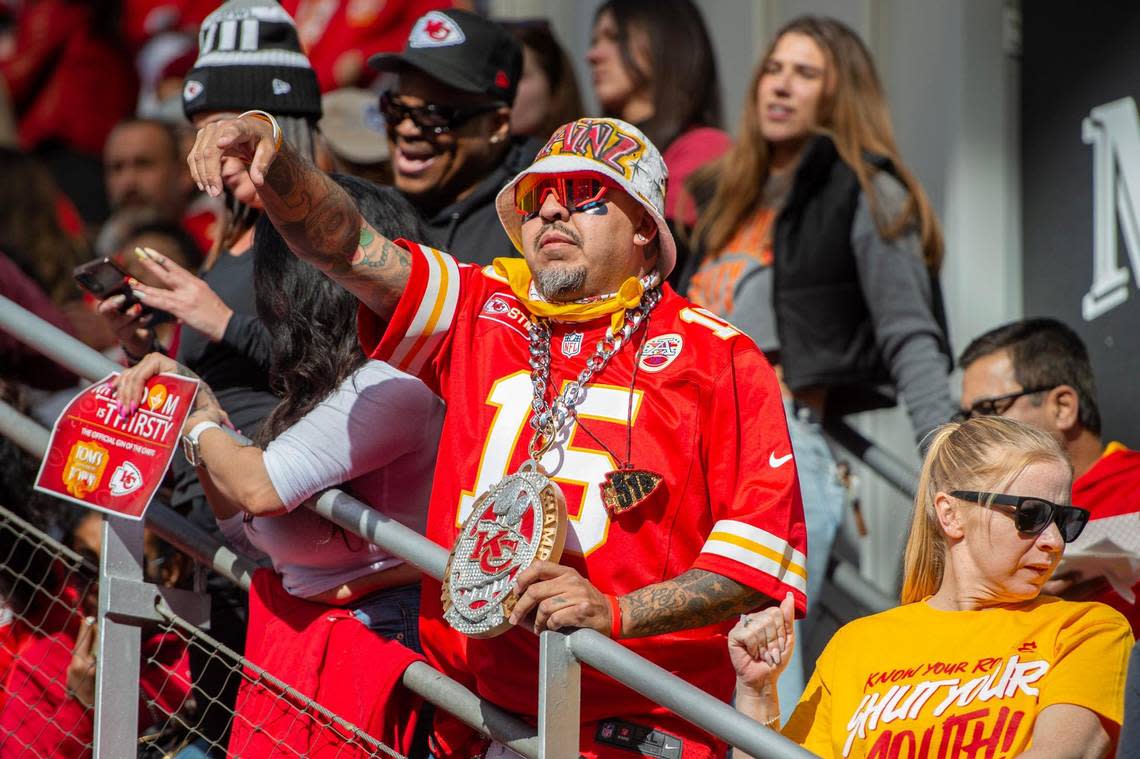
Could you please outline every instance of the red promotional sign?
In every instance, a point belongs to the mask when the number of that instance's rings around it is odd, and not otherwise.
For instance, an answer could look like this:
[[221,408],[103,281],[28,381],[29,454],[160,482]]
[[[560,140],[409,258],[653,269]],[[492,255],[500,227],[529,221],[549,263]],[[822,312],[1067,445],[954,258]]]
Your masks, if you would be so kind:
[[147,382],[147,397],[134,414],[126,418],[120,418],[109,382],[117,375],[112,375],[85,389],[71,401],[55,423],[47,456],[43,460],[35,486],[37,490],[98,510],[140,520],[164,476],[178,444],[183,424],[192,409],[198,386],[197,381],[171,374],[156,375]]

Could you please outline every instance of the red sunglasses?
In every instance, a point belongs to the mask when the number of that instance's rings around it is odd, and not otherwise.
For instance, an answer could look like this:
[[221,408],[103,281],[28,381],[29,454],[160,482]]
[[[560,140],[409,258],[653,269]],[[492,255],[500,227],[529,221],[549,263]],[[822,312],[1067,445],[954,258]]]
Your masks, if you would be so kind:
[[581,212],[606,202],[604,198],[609,188],[598,179],[590,176],[549,176],[540,178],[524,191],[521,185],[516,189],[516,207],[524,222],[537,216],[548,195],[553,193],[557,202],[571,213]]

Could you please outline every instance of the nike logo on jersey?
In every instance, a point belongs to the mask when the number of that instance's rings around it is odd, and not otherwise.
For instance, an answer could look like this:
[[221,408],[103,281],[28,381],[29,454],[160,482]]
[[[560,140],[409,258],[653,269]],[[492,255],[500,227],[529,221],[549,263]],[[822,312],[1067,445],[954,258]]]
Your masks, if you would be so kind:
[[769,457],[769,466],[774,469],[779,468],[793,458],[793,454],[790,453],[780,457],[777,457],[773,451]]

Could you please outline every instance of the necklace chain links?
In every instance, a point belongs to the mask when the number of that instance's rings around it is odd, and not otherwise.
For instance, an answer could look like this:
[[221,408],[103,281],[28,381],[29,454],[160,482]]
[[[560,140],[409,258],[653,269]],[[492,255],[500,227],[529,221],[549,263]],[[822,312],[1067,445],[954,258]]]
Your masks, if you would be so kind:
[[529,455],[537,462],[553,444],[558,434],[574,414],[574,409],[585,399],[587,383],[603,369],[611,359],[630,338],[661,298],[661,290],[655,287],[646,291],[638,307],[626,312],[624,325],[616,334],[610,326],[576,379],[568,383],[564,391],[550,402],[546,400],[550,371],[551,328],[548,319],[536,318],[531,321],[528,329],[531,375],[533,391],[531,427],[534,431],[529,447]]

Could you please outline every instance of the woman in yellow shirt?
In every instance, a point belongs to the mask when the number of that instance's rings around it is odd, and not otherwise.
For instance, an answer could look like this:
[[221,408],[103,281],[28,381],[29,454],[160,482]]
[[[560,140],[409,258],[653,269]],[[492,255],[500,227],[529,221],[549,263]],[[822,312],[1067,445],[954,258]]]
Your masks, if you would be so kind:
[[[802,699],[781,732],[820,756],[915,759],[991,759],[1014,756],[1111,757],[1122,722],[1126,664],[1133,640],[1127,620],[1103,604],[1070,602],[1039,594],[1060,560],[1066,543],[1077,538],[1089,514],[1069,504],[1073,469],[1058,443],[1047,434],[1008,418],[983,417],[941,427],[933,436],[921,474],[906,554],[901,606],[851,622],[838,631],[821,654]],[[771,609],[743,618],[728,638],[738,677],[737,705],[746,714],[779,730],[780,714],[774,685],[793,647],[789,610]]]

